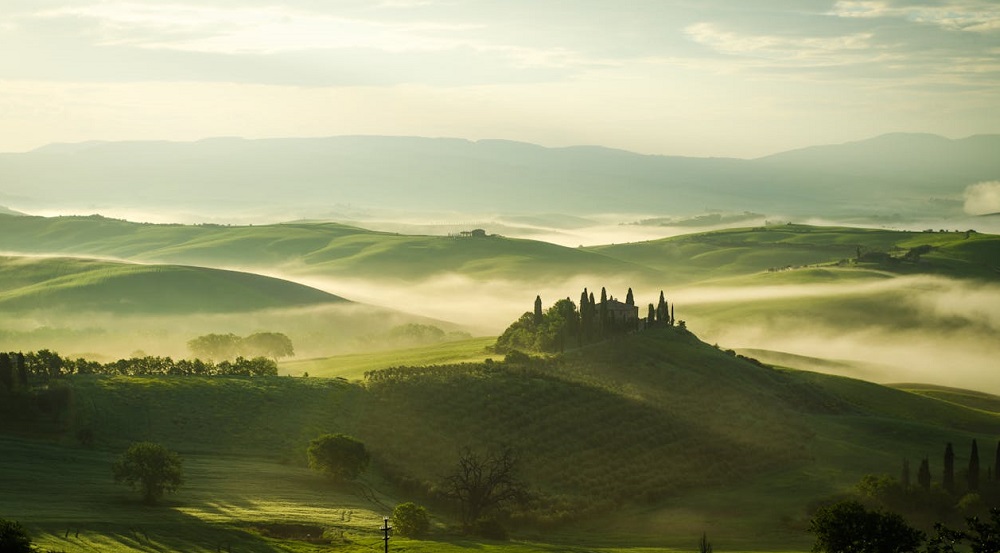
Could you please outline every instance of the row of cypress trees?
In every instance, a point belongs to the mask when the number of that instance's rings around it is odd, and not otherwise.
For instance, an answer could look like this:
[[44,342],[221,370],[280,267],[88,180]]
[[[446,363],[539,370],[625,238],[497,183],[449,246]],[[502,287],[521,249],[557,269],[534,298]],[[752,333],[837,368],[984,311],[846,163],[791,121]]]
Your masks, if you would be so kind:
[[[979,491],[981,479],[981,468],[977,440],[973,439],[971,445],[968,467],[966,474],[966,491],[972,493]],[[950,493],[956,493],[955,474],[955,458],[953,444],[949,441],[945,447],[943,459],[942,487]],[[917,484],[926,490],[930,489],[932,478],[928,458],[924,457],[921,462],[917,472]],[[994,464],[992,468],[987,468],[987,480],[1000,480],[1000,442],[998,442]],[[909,461],[904,458],[901,484],[905,487],[911,486]]]

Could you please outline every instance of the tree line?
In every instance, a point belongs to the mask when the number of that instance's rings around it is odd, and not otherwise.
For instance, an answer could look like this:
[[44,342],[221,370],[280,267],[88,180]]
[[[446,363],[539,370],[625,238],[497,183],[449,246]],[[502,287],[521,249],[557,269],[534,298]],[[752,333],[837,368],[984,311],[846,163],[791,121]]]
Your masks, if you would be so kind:
[[567,347],[578,347],[599,342],[624,334],[658,326],[684,326],[684,321],[676,321],[674,317],[674,306],[665,299],[664,292],[660,291],[658,302],[648,304],[645,317],[641,315],[634,299],[633,291],[629,287],[623,304],[630,313],[620,312],[616,314],[611,306],[618,306],[614,297],[609,298],[606,288],[602,287],[599,302],[595,298],[594,293],[585,288],[581,294],[578,307],[570,298],[561,299],[544,311],[541,297],[536,295],[533,311],[526,312],[516,321],[510,325],[498,339],[495,348],[500,353],[518,350],[529,350],[552,353],[565,351]]
[[44,384],[55,378],[77,374],[93,374],[139,376],[177,375],[184,376],[277,376],[277,362],[266,357],[245,358],[239,357],[232,361],[226,360],[217,363],[196,358],[175,360],[170,357],[148,356],[139,356],[103,363],[80,358],[76,359],[64,358],[55,352],[45,349],[33,352],[0,352],[0,391],[12,392],[27,389],[36,384]]

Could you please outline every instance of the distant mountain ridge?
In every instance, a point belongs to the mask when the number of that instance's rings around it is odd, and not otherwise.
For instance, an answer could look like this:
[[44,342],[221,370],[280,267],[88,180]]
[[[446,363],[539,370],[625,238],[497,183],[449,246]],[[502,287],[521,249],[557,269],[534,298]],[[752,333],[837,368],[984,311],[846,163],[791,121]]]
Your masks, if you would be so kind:
[[183,208],[224,213],[255,207],[297,210],[305,216],[336,204],[397,209],[476,212],[641,213],[687,213],[715,209],[748,210],[795,215],[833,216],[848,213],[888,212],[919,213],[942,209],[942,204],[929,205],[929,199],[949,199],[948,208],[961,212],[961,193],[975,182],[1000,179],[1000,135],[980,135],[954,141],[935,135],[893,134],[858,142],[801,149],[752,160],[644,155],[597,146],[554,148],[503,140],[367,136],[265,139],[215,138],[192,142],[93,142],[49,145],[26,153],[0,154],[0,199],[15,209],[124,206],[136,208]]

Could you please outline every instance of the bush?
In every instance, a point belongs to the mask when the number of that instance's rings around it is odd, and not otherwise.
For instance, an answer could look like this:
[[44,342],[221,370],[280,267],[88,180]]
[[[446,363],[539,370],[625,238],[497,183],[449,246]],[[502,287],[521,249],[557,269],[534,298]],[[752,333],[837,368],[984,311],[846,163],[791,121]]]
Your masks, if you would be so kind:
[[0,552],[7,553],[30,553],[33,551],[30,538],[24,528],[17,522],[0,519]]
[[405,537],[418,538],[427,534],[430,526],[429,516],[425,508],[416,504],[411,502],[407,502],[396,506],[392,515],[392,523],[395,532]]
[[485,517],[476,521],[474,527],[474,533],[481,537],[494,540],[503,541],[508,540],[508,534],[506,529],[502,523],[495,517]]

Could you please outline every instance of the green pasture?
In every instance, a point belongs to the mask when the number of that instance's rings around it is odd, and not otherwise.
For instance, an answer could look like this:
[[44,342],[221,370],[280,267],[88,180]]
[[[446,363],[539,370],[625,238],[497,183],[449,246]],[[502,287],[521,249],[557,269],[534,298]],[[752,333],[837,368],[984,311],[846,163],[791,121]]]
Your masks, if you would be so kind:
[[[0,500],[0,517],[13,512],[50,547],[71,552],[104,547],[123,551],[210,550],[225,542],[250,551],[319,551],[328,546],[260,536],[260,530],[279,523],[333,527],[339,550],[359,551],[379,544],[371,529],[388,506],[410,499],[430,505],[438,527],[430,541],[398,541],[406,551],[460,551],[478,547],[501,550],[638,551],[642,548],[690,550],[704,531],[721,551],[805,551],[812,541],[805,529],[811,504],[849,491],[864,473],[896,474],[903,458],[937,457],[945,442],[993,441],[1000,414],[937,397],[960,392],[930,387],[915,393],[840,377],[753,365],[676,329],[660,329],[568,352],[554,358],[512,362],[495,361],[390,369],[363,383],[316,377],[223,378],[75,376],[64,381],[72,389],[72,410],[47,424],[47,433],[0,440],[0,475],[18,475],[17,483]],[[498,444],[512,445],[522,457],[522,475],[539,495],[534,524],[516,531],[510,544],[483,544],[449,534],[450,511],[418,491],[437,482],[465,447],[482,448]],[[114,455],[135,440],[154,440],[183,454],[190,483],[157,510],[138,506],[129,491],[112,485],[109,466]],[[333,487],[305,469],[305,447],[311,438],[326,432],[345,432],[365,442],[373,455],[373,471],[364,479],[371,492]],[[84,427],[94,433],[95,449],[80,448],[74,437]],[[967,452],[958,447],[958,467]]]
[[245,312],[266,309],[299,307],[345,301],[337,296],[298,284],[253,274],[198,267],[165,265],[146,265],[71,258],[32,258],[0,257],[0,308],[6,311],[61,310],[66,312],[97,311],[111,313],[171,314]]
[[483,280],[496,279],[526,280],[532,278],[564,276],[568,273],[604,275],[633,274],[653,276],[647,268],[592,252],[540,242],[494,236],[479,238],[404,235],[373,231],[331,223],[292,223],[256,226],[180,225],[149,225],[96,217],[17,217],[0,215],[0,250],[28,253],[58,253],[85,256],[111,256],[137,261],[223,267],[233,266],[276,269],[303,275],[333,275],[349,277],[425,279],[436,275],[457,273]]
[[472,362],[480,362],[497,355],[488,349],[497,341],[492,337],[482,337],[466,340],[451,341],[416,347],[340,355],[322,358],[286,361],[279,364],[279,369],[282,374],[300,376],[306,373],[310,376],[330,378],[337,377],[352,380],[361,380],[365,372],[397,366],[415,366],[448,364]]
[[[587,250],[659,270],[669,281],[682,284],[807,266],[841,264],[870,271],[882,271],[891,274],[936,274],[962,278],[995,279],[1000,265],[1000,237],[994,235],[962,232],[917,232],[845,227],[820,227],[790,224],[786,225],[712,231],[637,243],[591,247]],[[882,252],[900,258],[910,249],[925,245],[933,248],[919,262],[877,263],[854,263],[859,252]]]

